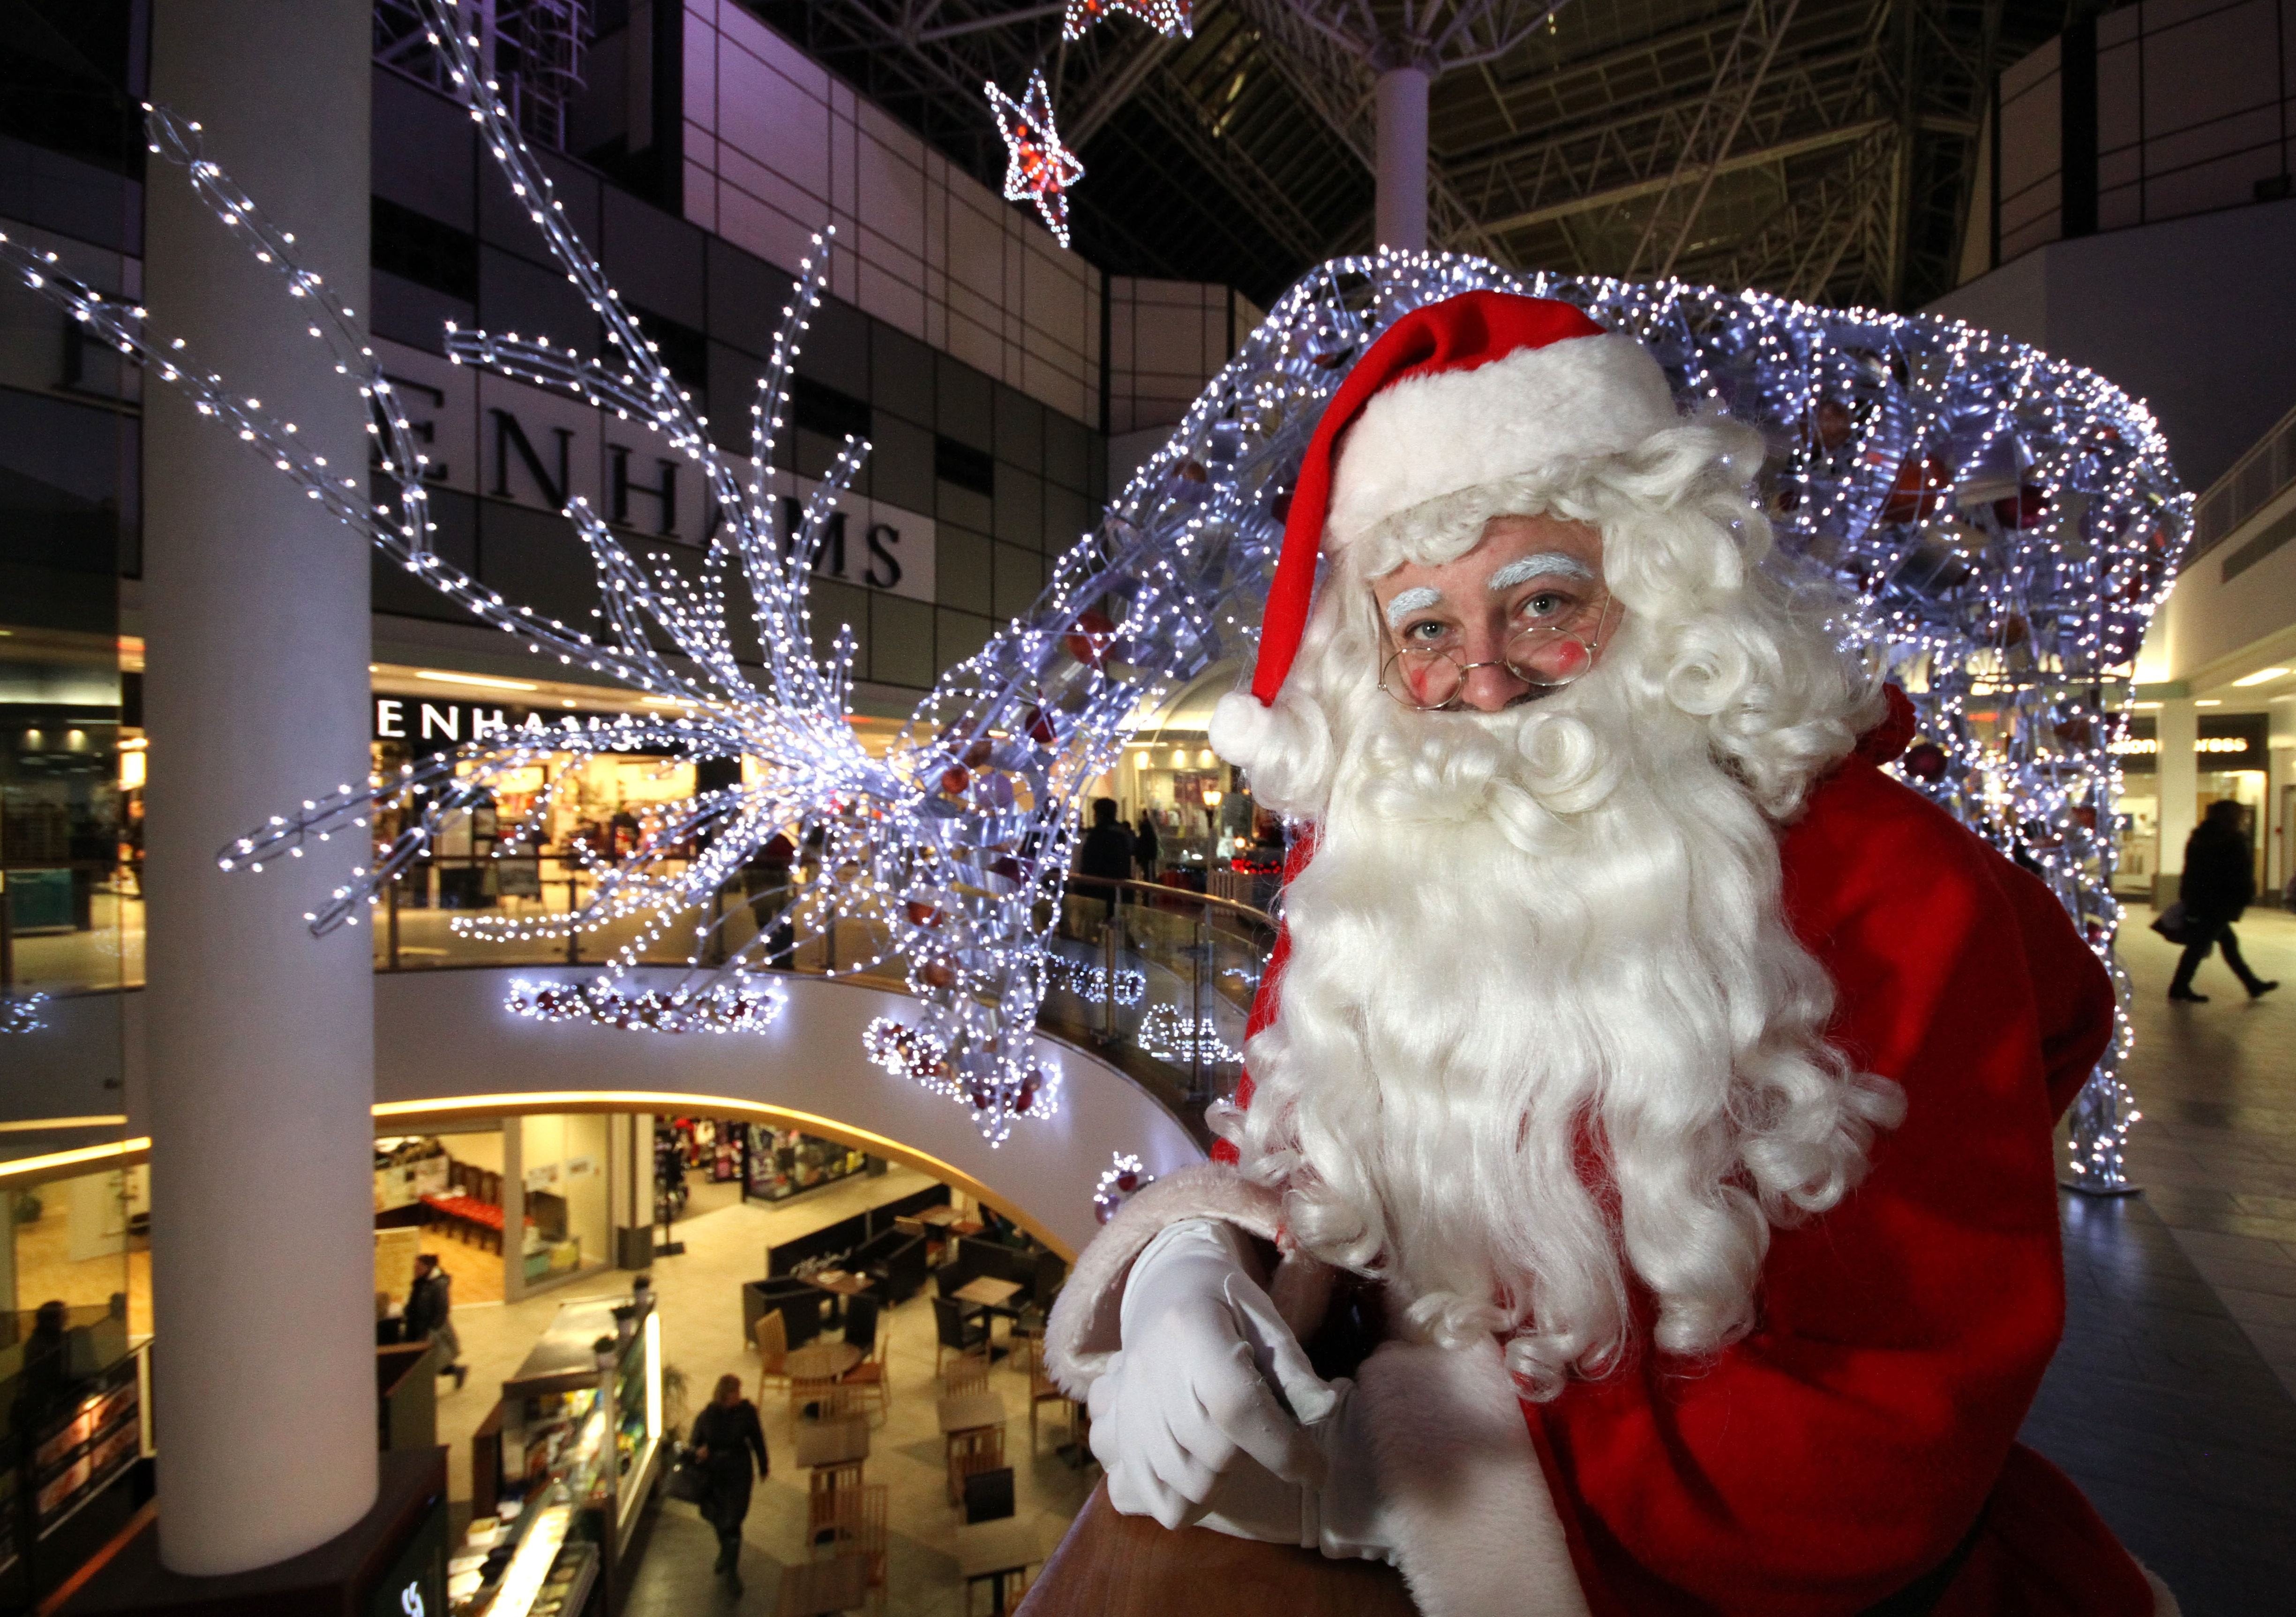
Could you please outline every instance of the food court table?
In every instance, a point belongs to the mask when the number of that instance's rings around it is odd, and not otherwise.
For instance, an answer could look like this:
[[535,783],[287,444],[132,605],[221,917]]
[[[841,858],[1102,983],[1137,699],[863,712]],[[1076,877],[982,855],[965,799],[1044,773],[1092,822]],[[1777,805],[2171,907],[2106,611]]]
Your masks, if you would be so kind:
[[1026,1522],[1014,1516],[956,1528],[958,1571],[968,1585],[968,1607],[971,1584],[994,1579],[991,1613],[1005,1613],[1005,1579],[1044,1558],[1033,1522]]
[[839,1419],[799,1424],[795,1443],[797,1464],[806,1467],[842,1465],[865,1460],[870,1453],[869,1424],[865,1415]]
[[1002,1425],[1007,1417],[1000,1394],[985,1391],[945,1396],[938,1400],[937,1408],[939,1428],[945,1434]]
[[950,1293],[952,1298],[992,1309],[999,1308],[1022,1289],[1019,1283],[982,1275]]
[[826,1380],[840,1376],[861,1362],[864,1356],[858,1346],[842,1342],[817,1342],[789,1351],[784,1360],[785,1373],[793,1379]]
[[777,1605],[780,1617],[822,1617],[858,1608],[867,1600],[867,1559],[857,1555],[841,1555],[833,1559],[795,1563],[783,1566]]
[[849,1299],[867,1293],[872,1284],[868,1277],[837,1269],[828,1269],[800,1276],[806,1283],[830,1294],[832,1299],[832,1321],[842,1324],[844,1304]]

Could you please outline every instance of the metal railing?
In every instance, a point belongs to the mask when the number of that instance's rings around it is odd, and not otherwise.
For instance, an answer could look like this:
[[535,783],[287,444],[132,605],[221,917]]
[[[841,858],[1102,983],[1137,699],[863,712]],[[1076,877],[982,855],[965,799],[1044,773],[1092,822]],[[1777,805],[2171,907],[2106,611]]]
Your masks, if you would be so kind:
[[[1191,1113],[1234,1082],[1250,1004],[1275,938],[1276,922],[1265,908],[1179,886],[1071,874],[1046,958],[1049,979],[1039,1022],[1048,1032],[1091,1044],[1156,1087],[1162,1099]],[[540,968],[594,966],[645,934],[646,918],[637,915],[582,932],[564,925],[594,896],[597,874],[581,859],[560,856],[433,855],[389,886],[373,915],[373,964],[380,973],[529,964]],[[143,899],[124,867],[95,881],[96,923],[86,930],[13,939],[12,986],[55,996],[141,987]],[[814,975],[835,973],[906,991],[906,960],[883,953],[883,934],[866,922],[845,919],[764,955],[767,968]],[[773,873],[749,872],[714,896],[709,936],[697,941],[708,963],[753,942],[790,891]],[[674,928],[640,951],[641,964],[684,969],[698,946],[691,927]],[[455,923],[490,917],[495,936]],[[1268,875],[1254,884],[1272,902],[1275,880]]]
[[2290,411],[2203,494],[2195,504],[2191,542],[2180,566],[2186,569],[2232,535],[2296,480],[2296,410]]

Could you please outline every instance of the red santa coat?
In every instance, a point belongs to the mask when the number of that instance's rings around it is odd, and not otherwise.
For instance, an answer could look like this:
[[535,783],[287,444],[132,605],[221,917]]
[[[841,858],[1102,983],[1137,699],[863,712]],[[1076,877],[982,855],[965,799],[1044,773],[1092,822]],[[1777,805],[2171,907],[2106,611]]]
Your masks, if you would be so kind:
[[[1782,838],[1784,907],[1795,934],[1831,973],[1839,998],[1832,1038],[1859,1068],[1895,1079],[1908,1098],[1905,1123],[1878,1137],[1864,1183],[1829,1214],[1775,1235],[1763,1271],[1757,1330],[1711,1360],[1693,1364],[1644,1347],[1620,1373],[1521,1407],[1587,1607],[1598,1617],[1744,1613],[1764,1617],[1848,1617],[1922,1584],[1940,1617],[2140,1617],[2173,1609],[2065,1476],[2013,1440],[2060,1337],[2064,1307],[2052,1129],[2111,1039],[2115,1005],[2109,977],[2046,887],[1877,767],[1905,745],[1911,718],[1894,692],[1892,720],[1819,785]],[[1423,1607],[1470,1612],[1485,1597],[1443,1591],[1442,1555],[1480,1553],[1464,1535],[1452,1550],[1402,1557]],[[1267,1215],[1242,1193],[1197,1182],[1195,1207],[1267,1233]],[[1089,1379],[1093,1329],[1077,1303],[1054,1363]],[[1280,940],[1253,1012],[1253,1031],[1271,1021],[1285,947]],[[1115,1250],[1078,1269],[1086,1290],[1115,1280]],[[1157,1225],[1190,1213],[1178,1194],[1151,1216]],[[1149,1219],[1111,1245],[1137,1252]]]

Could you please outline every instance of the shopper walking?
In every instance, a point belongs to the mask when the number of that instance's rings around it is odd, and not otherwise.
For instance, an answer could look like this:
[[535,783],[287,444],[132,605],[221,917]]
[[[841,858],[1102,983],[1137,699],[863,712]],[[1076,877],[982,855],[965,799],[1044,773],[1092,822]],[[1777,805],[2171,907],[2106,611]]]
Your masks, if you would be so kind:
[[1160,841],[1152,813],[1144,808],[1140,815],[1134,842],[1134,857],[1139,871],[1140,880],[1154,882],[1160,855]]
[[[1093,825],[1081,840],[1076,866],[1078,875],[1103,879],[1109,883],[1130,878],[1134,858],[1133,836],[1120,820],[1117,800],[1102,796],[1092,800]],[[1095,881],[1084,885],[1084,897],[1102,896],[1104,918],[1112,915],[1119,889]]]
[[750,1505],[753,1457],[756,1477],[769,1475],[768,1457],[756,1406],[742,1397],[741,1376],[730,1373],[720,1376],[711,1402],[696,1416],[691,1434],[695,1462],[701,1466],[709,1484],[699,1509],[718,1534],[719,1552],[714,1572],[732,1579],[736,1593],[740,1588],[738,1561],[742,1525]]
[[469,1367],[460,1361],[460,1341],[451,1321],[451,1276],[445,1271],[436,1253],[418,1253],[415,1261],[415,1276],[404,1312],[405,1335],[409,1342],[435,1341],[440,1349],[440,1358],[436,1374],[453,1374],[459,1391],[466,1383]]
[[2194,974],[2213,948],[2220,948],[2225,961],[2253,998],[2277,989],[2278,981],[2259,979],[2243,962],[2233,928],[2256,894],[2252,846],[2242,822],[2243,811],[2237,800],[2222,799],[2211,803],[2186,842],[2180,892],[2187,920],[2186,944],[2168,993],[2170,1000],[2205,1004],[2209,997],[2192,990]]

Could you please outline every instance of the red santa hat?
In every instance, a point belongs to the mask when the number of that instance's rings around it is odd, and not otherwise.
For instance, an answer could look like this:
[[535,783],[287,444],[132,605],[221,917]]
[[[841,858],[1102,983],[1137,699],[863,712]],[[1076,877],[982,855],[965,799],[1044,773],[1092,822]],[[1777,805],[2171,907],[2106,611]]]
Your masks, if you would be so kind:
[[1473,523],[1520,508],[1524,480],[1554,478],[1574,463],[1624,452],[1679,420],[1663,370],[1636,341],[1607,332],[1568,302],[1479,290],[1419,308],[1399,318],[1365,353],[1328,403],[1306,452],[1290,505],[1250,689],[1260,706],[1271,706],[1292,665],[1308,620],[1318,552],[1337,553],[1374,533],[1413,525],[1414,519]]

